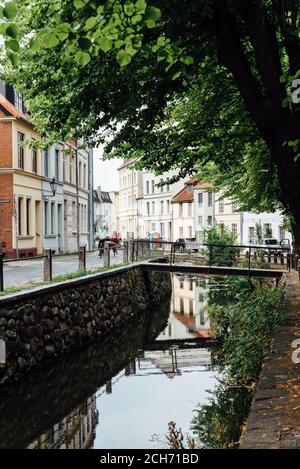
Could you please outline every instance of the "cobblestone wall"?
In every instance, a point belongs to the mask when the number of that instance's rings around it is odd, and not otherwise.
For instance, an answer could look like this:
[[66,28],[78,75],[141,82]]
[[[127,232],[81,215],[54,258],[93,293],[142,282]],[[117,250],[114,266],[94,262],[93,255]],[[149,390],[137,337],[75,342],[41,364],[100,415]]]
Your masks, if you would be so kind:
[[0,367],[0,384],[16,379],[33,369],[40,369],[43,365],[56,360],[70,352],[107,335],[123,329],[129,322],[134,321],[147,310],[150,317],[161,302],[170,299],[171,289],[170,275],[163,273],[144,272],[138,268],[120,268],[106,273],[91,275],[80,279],[72,280],[42,288],[0,299],[0,339],[5,342],[6,354],[6,363]]

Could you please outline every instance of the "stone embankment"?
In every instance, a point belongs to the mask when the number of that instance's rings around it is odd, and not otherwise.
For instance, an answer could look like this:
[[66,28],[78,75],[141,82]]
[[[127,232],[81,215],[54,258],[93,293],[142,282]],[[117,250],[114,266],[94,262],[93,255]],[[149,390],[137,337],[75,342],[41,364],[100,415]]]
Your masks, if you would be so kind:
[[270,354],[263,366],[259,380],[257,384],[246,429],[239,445],[243,449],[300,449],[300,443],[300,287],[298,275],[295,271],[287,274],[286,285],[286,304],[290,311],[289,323],[284,327],[280,328],[274,337]]
[[109,272],[91,275],[85,277],[31,290],[27,292],[11,295],[0,299],[0,339],[2,350],[0,373],[0,384],[16,380],[31,370],[40,369],[43,365],[57,360],[72,350],[82,347],[110,333],[115,333],[147,311],[150,316],[164,299],[170,299],[171,291],[170,275],[165,273],[143,272],[139,267],[132,266],[115,269]]

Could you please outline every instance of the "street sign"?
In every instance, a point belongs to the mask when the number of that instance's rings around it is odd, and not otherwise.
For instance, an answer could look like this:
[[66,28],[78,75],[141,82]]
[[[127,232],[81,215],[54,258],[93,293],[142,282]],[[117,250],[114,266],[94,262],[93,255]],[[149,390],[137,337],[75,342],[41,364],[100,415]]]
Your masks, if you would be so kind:
[[0,199],[0,204],[7,204],[11,202],[11,200],[9,199]]

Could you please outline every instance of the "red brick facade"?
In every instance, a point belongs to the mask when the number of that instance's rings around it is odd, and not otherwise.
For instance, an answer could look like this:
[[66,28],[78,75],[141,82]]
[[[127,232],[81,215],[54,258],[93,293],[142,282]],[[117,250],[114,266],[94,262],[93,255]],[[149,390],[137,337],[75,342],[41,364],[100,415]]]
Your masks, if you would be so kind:
[[[0,171],[0,199],[5,200],[9,200],[9,203],[0,203],[0,234],[1,250],[8,254],[12,255],[13,248],[12,244],[13,236],[12,229],[13,231],[12,220],[14,207],[13,180],[13,176],[12,172]],[[12,122],[0,122],[0,168],[12,168],[13,164],[12,159]]]

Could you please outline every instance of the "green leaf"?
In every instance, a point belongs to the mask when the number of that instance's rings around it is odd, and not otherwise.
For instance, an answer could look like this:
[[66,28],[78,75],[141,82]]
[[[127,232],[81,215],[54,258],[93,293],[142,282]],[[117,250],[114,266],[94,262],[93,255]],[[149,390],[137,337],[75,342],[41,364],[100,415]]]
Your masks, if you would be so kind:
[[135,9],[133,4],[127,4],[129,5],[124,5],[124,10],[126,15],[128,16],[132,16],[134,13]]
[[90,48],[91,44],[91,43],[90,39],[86,38],[87,37],[83,37],[78,39],[78,45],[81,49],[88,50]]
[[130,55],[124,51],[126,50],[120,49],[122,50],[119,50],[116,56],[118,62],[121,67],[125,66],[131,62],[131,55]]
[[75,56],[75,59],[78,64],[78,65],[83,66],[87,65],[90,61],[91,59],[90,55],[86,52],[80,51],[78,51]]
[[16,39],[12,39],[5,42],[6,47],[10,49],[15,52],[17,52],[21,49],[20,48],[18,41]]
[[19,30],[18,26],[14,23],[9,23],[6,28],[5,34],[13,38],[17,38],[18,34],[19,34]]
[[112,49],[112,45],[113,45],[112,41],[104,37],[97,39],[97,43],[102,51],[106,53],[107,52]]
[[179,71],[177,72],[173,75],[171,79],[174,80],[178,79],[181,75],[181,71]]
[[97,16],[93,16],[89,18],[88,19],[85,24],[85,30],[89,30],[93,28],[94,28],[98,21],[98,17]]
[[155,21],[151,19],[147,19],[145,22],[146,26],[150,29],[152,29],[156,27],[156,23]]
[[153,20],[154,22],[158,21],[161,17],[161,12],[159,8],[154,7],[150,6],[151,7],[147,7],[146,12],[146,19]]
[[139,10],[145,11],[146,7],[147,9],[147,4],[145,0],[137,0],[135,4],[136,8]]
[[49,32],[49,33],[44,34],[41,38],[42,45],[46,48],[52,48],[56,47],[59,43],[60,42],[56,34],[54,34]]
[[19,63],[19,58],[17,54],[13,53],[9,53],[8,56],[9,59],[14,67],[16,67]]
[[131,56],[134,56],[138,51],[138,50],[133,48],[132,45],[129,45],[125,47],[125,52]]
[[180,61],[185,64],[188,65],[190,65],[194,63],[194,61],[193,57],[189,56],[182,56],[184,57],[180,57]]
[[78,9],[83,9],[81,8],[85,7],[86,2],[82,0],[74,0],[74,2],[73,3],[75,8]]
[[136,24],[142,21],[143,17],[141,16],[143,15],[137,14],[133,16],[132,15],[131,22],[132,24]]
[[5,17],[9,19],[13,19],[17,16],[17,12],[18,12],[17,8],[14,2],[10,2],[6,3],[3,9],[3,13]]

